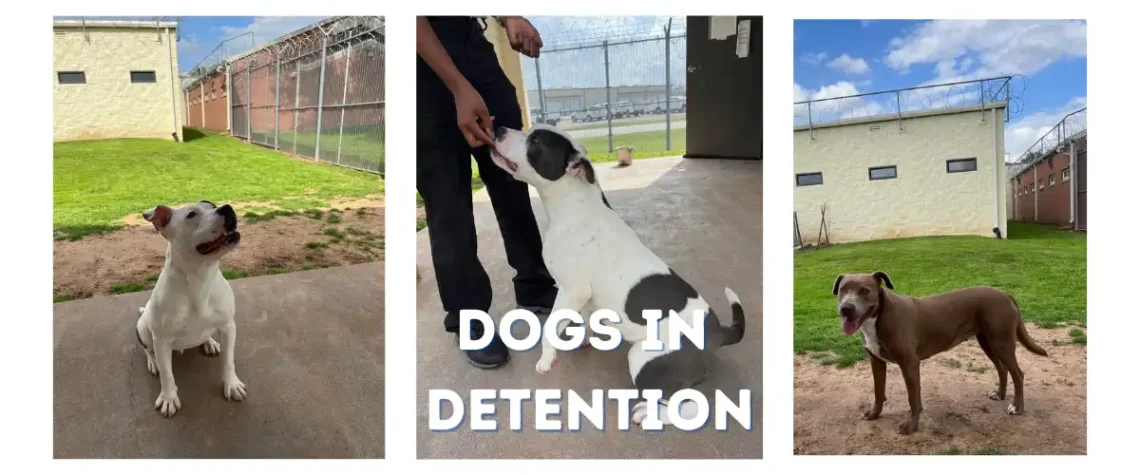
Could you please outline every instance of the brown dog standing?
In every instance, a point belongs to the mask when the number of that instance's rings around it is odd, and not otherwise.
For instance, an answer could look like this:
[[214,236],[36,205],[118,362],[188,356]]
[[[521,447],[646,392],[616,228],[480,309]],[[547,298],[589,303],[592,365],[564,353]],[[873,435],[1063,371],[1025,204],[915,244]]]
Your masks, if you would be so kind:
[[860,330],[871,364],[874,382],[875,401],[873,407],[864,413],[865,421],[879,418],[885,398],[886,361],[900,366],[907,391],[910,407],[910,417],[898,425],[899,434],[910,434],[917,430],[919,417],[923,409],[919,369],[921,361],[952,348],[972,337],[976,337],[980,346],[995,366],[999,377],[998,389],[989,393],[990,399],[1005,400],[1008,372],[1014,379],[1014,400],[1006,412],[1015,416],[1024,412],[1023,386],[1024,376],[1018,365],[1015,352],[1017,341],[1037,355],[1047,356],[1046,352],[1031,339],[1022,321],[1018,306],[1010,293],[990,287],[973,287],[920,298],[895,294],[891,280],[884,271],[871,274],[838,275],[833,287],[833,294],[837,297],[843,332],[849,335]]

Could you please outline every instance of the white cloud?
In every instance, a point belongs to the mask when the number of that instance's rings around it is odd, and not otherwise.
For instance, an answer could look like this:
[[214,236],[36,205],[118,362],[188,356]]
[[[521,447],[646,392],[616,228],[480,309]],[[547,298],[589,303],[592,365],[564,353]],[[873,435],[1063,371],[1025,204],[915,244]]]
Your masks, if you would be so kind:
[[930,83],[1019,74],[1029,76],[1058,61],[1087,56],[1087,22],[1076,20],[1042,21],[1010,20],[991,21],[979,20],[940,20],[922,23],[905,37],[892,39],[885,61],[891,68],[904,72],[916,65],[932,64],[938,77]]
[[808,53],[802,56],[801,60],[807,63],[812,65],[816,65],[820,64],[825,61],[828,57],[827,53],[819,52],[821,53]]
[[[834,120],[878,115],[890,111],[879,101],[875,100],[875,96],[847,97],[862,93],[857,85],[848,81],[840,81],[836,83],[824,86],[816,90],[809,90],[794,82],[793,96],[795,102],[812,101],[820,101],[812,103],[811,120],[815,123]],[[797,122],[807,122],[807,115],[806,106],[798,104],[793,111]]]
[[[1087,100],[1084,96],[1071,98],[1065,105],[1055,109],[1039,111],[1021,118],[1007,125],[1005,131],[1005,149],[1010,155],[1010,160],[1015,161],[1031,146],[1047,133],[1067,115],[1087,106]],[[1067,122],[1067,127],[1078,127],[1084,124],[1081,117],[1076,116],[1072,122]]]
[[853,58],[846,54],[844,54],[828,62],[827,66],[850,74],[866,74],[870,69],[866,61],[861,58]]
[[283,36],[318,22],[327,17],[309,16],[278,16],[270,17],[255,17],[250,24],[242,27],[226,26],[219,28],[222,39],[231,38],[244,33],[252,32],[253,40],[248,43],[244,42],[231,48],[234,53],[245,52],[244,46],[249,44],[249,49],[257,48]]

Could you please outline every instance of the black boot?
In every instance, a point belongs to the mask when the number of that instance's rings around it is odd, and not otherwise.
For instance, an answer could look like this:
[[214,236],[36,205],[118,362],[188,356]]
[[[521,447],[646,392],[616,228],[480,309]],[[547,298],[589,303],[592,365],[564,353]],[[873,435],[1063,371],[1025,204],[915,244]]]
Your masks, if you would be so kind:
[[[490,342],[485,348],[477,350],[465,350],[466,355],[470,363],[474,366],[483,369],[492,369],[506,364],[510,359],[509,350],[499,336],[495,331]],[[482,337],[485,330],[481,322],[475,321],[471,321],[470,336],[471,340],[477,340]],[[450,328],[447,330],[455,332],[457,344],[459,339],[458,328],[452,331]]]

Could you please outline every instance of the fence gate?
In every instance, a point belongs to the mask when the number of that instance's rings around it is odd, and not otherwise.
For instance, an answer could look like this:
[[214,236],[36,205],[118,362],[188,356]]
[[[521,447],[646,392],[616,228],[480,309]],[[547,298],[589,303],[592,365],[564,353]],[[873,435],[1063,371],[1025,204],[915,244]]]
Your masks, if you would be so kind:
[[1076,179],[1077,185],[1077,210],[1076,229],[1082,231],[1087,231],[1087,162],[1087,150],[1085,141],[1081,141],[1076,145],[1080,147],[1076,154],[1077,158],[1077,175]]
[[249,95],[250,90],[249,71],[246,66],[239,69],[232,69],[230,72],[230,80],[229,82],[232,86],[230,91],[231,101],[231,136],[248,139],[250,137],[249,122]]

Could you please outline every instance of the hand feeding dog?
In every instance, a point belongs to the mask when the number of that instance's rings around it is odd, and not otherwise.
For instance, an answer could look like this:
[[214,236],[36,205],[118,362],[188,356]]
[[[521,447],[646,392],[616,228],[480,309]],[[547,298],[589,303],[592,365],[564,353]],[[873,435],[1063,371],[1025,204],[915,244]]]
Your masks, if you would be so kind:
[[[223,394],[226,399],[240,401],[246,397],[245,386],[235,373],[234,358],[236,336],[234,295],[229,284],[220,271],[220,259],[236,247],[241,237],[237,230],[237,217],[230,204],[218,207],[206,200],[176,210],[166,206],[158,206],[143,215],[168,242],[164,265],[154,289],[145,307],[139,308],[140,315],[136,327],[136,335],[146,355],[148,371],[160,378],[160,393],[154,407],[165,417],[171,417],[181,408],[171,364],[172,352],[199,347],[209,356],[221,354],[223,361]],[[212,336],[219,331],[223,334],[221,345]]]
[[[699,313],[704,311],[705,351],[737,343],[743,338],[745,317],[742,305],[733,290],[725,289],[732,311],[732,326],[723,327],[710,307],[697,291],[643,244],[636,234],[608,204],[584,148],[563,132],[548,126],[539,125],[527,132],[497,127],[491,153],[494,163],[517,179],[537,188],[549,219],[549,226],[544,237],[543,259],[558,287],[554,310],[569,309],[578,312],[590,300],[596,307],[616,311],[622,320],[614,326],[633,346],[628,354],[629,371],[637,390],[657,389],[662,391],[662,406],[677,391],[691,388],[705,379],[705,368],[693,361],[700,349],[684,339],[677,348],[668,341],[670,312],[674,312],[692,326]],[[659,310],[663,316],[659,328],[664,350],[646,349],[647,330],[644,310]],[[546,374],[557,361],[556,348],[544,337],[536,371]],[[633,407],[632,421],[640,425],[647,415],[646,401],[642,401]],[[687,400],[679,412],[687,419],[696,415],[696,404]],[[570,322],[562,320],[556,332],[561,335]],[[666,410],[659,411],[662,423],[670,424]]]
[[864,413],[865,421],[879,418],[885,398],[886,362],[892,362],[900,367],[907,391],[910,408],[909,417],[898,425],[897,433],[910,434],[917,430],[919,417],[922,411],[919,367],[922,360],[951,349],[974,336],[983,351],[995,366],[999,380],[998,388],[987,395],[993,400],[1006,399],[1007,373],[1013,376],[1014,400],[1007,408],[1007,414],[1016,415],[1024,413],[1023,373],[1017,363],[1016,346],[1019,341],[1029,351],[1047,357],[1047,352],[1032,340],[1023,323],[1018,305],[1010,293],[990,287],[972,287],[925,297],[904,296],[887,290],[894,288],[890,278],[883,271],[870,274],[838,275],[833,286],[833,295],[837,296],[842,330],[848,335],[860,330],[871,365],[875,396],[873,407]]

